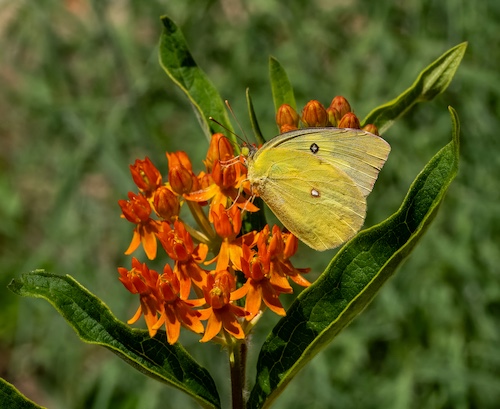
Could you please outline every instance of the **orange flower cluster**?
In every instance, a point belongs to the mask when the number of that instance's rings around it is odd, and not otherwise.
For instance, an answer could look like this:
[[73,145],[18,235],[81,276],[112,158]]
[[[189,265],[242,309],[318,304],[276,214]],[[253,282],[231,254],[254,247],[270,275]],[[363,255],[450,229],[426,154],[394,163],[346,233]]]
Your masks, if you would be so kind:
[[[253,212],[260,210],[251,202],[252,194],[246,182],[246,168],[240,157],[235,155],[232,145],[222,134],[214,134],[205,161],[206,171],[195,176],[189,157],[184,152],[168,153],[168,182],[164,182],[160,172],[149,159],[139,160],[129,167],[139,193],[128,193],[128,200],[119,200],[123,218],[135,225],[132,241],[125,254],[132,254],[141,244],[148,258],[152,260],[157,257],[159,243],[171,261],[164,266],[162,274],[150,269],[134,257],[131,269],[119,267],[120,280],[127,289],[140,297],[140,305],[136,313],[127,323],[132,324],[143,315],[152,338],[160,327],[165,326],[168,342],[172,344],[178,340],[181,326],[203,335],[201,343],[214,339],[222,342],[229,335],[242,340],[253,325],[252,321],[266,307],[283,316],[285,311],[279,300],[280,293],[293,293],[288,278],[303,287],[311,284],[301,276],[310,269],[296,269],[289,259],[297,250],[298,242],[296,237],[277,228],[266,226],[260,231],[242,232],[242,216],[245,211]],[[193,227],[180,217],[181,209],[187,205],[197,226]],[[209,252],[215,256],[207,261]]]
[[[300,117],[293,107],[287,104],[280,105],[276,115],[276,121],[282,133],[298,129],[300,120],[305,127],[331,127],[360,129],[360,122],[356,115],[352,112],[351,107],[347,100],[341,96],[335,96],[327,109],[317,100],[310,100],[304,107]],[[362,128],[371,133],[378,135],[378,131],[375,125],[371,124],[367,124]]]

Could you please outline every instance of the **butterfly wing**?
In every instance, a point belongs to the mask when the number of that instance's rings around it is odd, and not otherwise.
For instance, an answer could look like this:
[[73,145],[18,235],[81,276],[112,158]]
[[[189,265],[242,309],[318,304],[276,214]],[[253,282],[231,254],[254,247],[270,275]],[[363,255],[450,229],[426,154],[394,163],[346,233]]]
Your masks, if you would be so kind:
[[288,149],[295,152],[302,152],[313,155],[345,172],[361,190],[365,197],[370,193],[381,169],[387,159],[391,146],[384,140],[377,136],[359,129],[319,128],[309,128],[290,132],[277,136],[267,143],[258,151],[256,156],[261,152],[269,150],[265,148],[277,148]]
[[287,229],[312,248],[321,251],[333,248],[338,246],[356,234],[364,222],[366,211],[366,202],[365,195],[349,175],[341,169],[310,153],[277,147],[272,149],[261,149],[258,155],[248,161],[248,178],[259,195]]

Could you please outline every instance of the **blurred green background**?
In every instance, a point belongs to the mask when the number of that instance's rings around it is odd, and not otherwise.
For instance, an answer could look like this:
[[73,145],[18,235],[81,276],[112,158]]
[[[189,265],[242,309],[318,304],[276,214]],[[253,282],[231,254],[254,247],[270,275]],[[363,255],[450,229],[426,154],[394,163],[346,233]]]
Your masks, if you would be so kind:
[[[136,310],[139,300],[128,293],[117,280],[116,266],[130,266],[130,258],[122,255],[131,238],[131,225],[121,219],[117,201],[134,188],[127,165],[147,155],[165,172],[165,150],[187,150],[200,170],[206,144],[189,103],[162,71],[156,59],[161,14],[168,14],[183,30],[195,59],[231,103],[246,132],[251,135],[245,104],[245,87],[250,87],[262,129],[269,138],[276,133],[271,95],[267,74],[269,54],[275,56],[287,70],[295,89],[299,107],[314,98],[328,105],[334,95],[345,95],[361,119],[373,108],[405,91],[422,69],[452,46],[464,41],[470,42],[464,60],[450,88],[433,102],[417,106],[383,136],[392,144],[392,153],[369,200],[368,227],[396,211],[414,177],[435,152],[452,138],[448,104],[456,107],[462,123],[461,167],[434,223],[413,254],[365,312],[301,372],[276,402],[275,408],[497,408],[500,401],[500,208],[500,141],[493,130],[499,129],[500,95],[498,30],[500,18],[500,1],[473,2],[462,0],[409,0],[405,2],[358,0],[316,0],[285,2],[262,0],[187,1],[14,0],[0,2],[0,139],[0,375],[38,403],[51,408],[195,408],[195,403],[181,392],[145,378],[107,350],[82,343],[55,310],[45,301],[19,298],[5,288],[12,278],[39,267],[58,274],[70,274],[104,300],[118,318],[126,321]],[[226,407],[229,394],[226,354],[217,347],[202,345],[189,335],[183,337],[188,350],[212,372]],[[316,275],[325,267],[333,252],[317,255],[304,249],[304,257],[295,259],[297,267],[312,266]],[[253,339],[254,349],[249,365],[255,363],[255,354],[276,319],[268,313]]]

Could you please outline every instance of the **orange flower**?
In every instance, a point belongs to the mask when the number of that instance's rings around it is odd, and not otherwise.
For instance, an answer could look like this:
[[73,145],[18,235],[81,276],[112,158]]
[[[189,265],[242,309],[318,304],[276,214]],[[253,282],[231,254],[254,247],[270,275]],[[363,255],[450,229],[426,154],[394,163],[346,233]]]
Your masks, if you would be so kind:
[[210,181],[213,182],[202,190],[192,192],[190,195],[185,195],[186,199],[198,202],[205,202],[211,200],[211,208],[217,207],[220,203],[227,209],[232,203],[236,203],[240,208],[244,208],[249,211],[257,211],[258,209],[244,198],[241,194],[240,184],[246,177],[246,168],[241,162],[237,161],[222,162],[218,160],[214,162]]
[[244,243],[251,247],[255,244],[256,236],[256,232],[251,232],[237,238],[242,226],[241,211],[235,205],[227,211],[221,203],[219,207],[212,210],[212,216],[215,229],[217,233],[223,240],[220,247],[219,254],[211,260],[204,263],[208,265],[217,260],[216,271],[225,270],[230,266],[234,266],[236,270],[241,271],[242,244]]
[[160,231],[160,224],[149,217],[151,213],[151,207],[146,197],[140,194],[137,195],[131,192],[128,193],[129,200],[119,200],[118,202],[122,210],[122,216],[132,223],[136,224],[134,231],[132,240],[125,254],[129,255],[136,250],[141,242],[148,258],[153,259],[156,257],[157,245],[155,234]]
[[246,296],[245,310],[250,314],[245,318],[250,321],[259,313],[262,301],[275,313],[282,316],[286,315],[285,311],[279,300],[279,293],[292,293],[292,289],[285,277],[279,277],[272,282],[270,271],[270,257],[262,241],[258,254],[245,245],[243,247],[243,256],[241,262],[243,272],[247,278],[246,283],[233,293],[236,297],[241,297]]
[[[269,228],[265,229],[261,233],[261,241],[269,240],[267,251],[270,257],[270,263],[271,281],[280,277],[288,276],[297,284],[304,287],[308,287],[311,283],[300,275],[310,272],[310,268],[304,268],[298,269],[294,267],[289,259],[296,253],[298,246],[298,239],[292,234],[288,232],[281,232],[278,226],[274,224],[272,231],[272,237],[268,240]],[[262,241],[257,245],[263,246]]]
[[205,260],[209,248],[204,244],[200,244],[195,247],[192,238],[181,221],[175,221],[173,230],[167,223],[163,223],[163,229],[157,235],[163,247],[171,259],[175,260],[174,270],[177,275],[180,282],[180,295],[181,299],[187,299],[190,292],[192,282],[201,289],[205,285],[206,281],[207,271],[198,266]]
[[163,313],[163,306],[161,302],[161,297],[156,288],[156,284],[159,276],[157,272],[148,268],[145,263],[141,264],[135,257],[132,260],[132,269],[128,270],[120,266],[118,269],[120,275],[119,279],[123,284],[131,293],[140,295],[140,305],[136,313],[127,323],[132,324],[136,322],[143,314],[151,337],[154,337],[157,331],[155,327],[158,312]]
[[163,312],[159,319],[153,327],[156,330],[165,324],[166,329],[167,339],[170,344],[174,344],[179,339],[181,325],[196,333],[204,333],[204,327],[200,320],[202,314],[191,307],[204,305],[204,299],[196,300],[183,300],[179,297],[180,285],[178,278],[172,270],[170,265],[166,264],[164,268],[163,274],[159,276],[158,283],[159,291],[162,296],[163,306]]
[[207,285],[203,288],[205,300],[210,307],[199,311],[202,315],[201,320],[208,320],[204,335],[200,342],[206,342],[214,338],[223,329],[237,339],[243,339],[245,334],[238,320],[238,317],[245,317],[248,313],[242,308],[230,303],[237,299],[231,295],[235,288],[235,279],[233,275],[226,270],[209,275],[207,281]]
[[131,171],[132,177],[135,183],[141,192],[143,192],[148,199],[156,189],[162,185],[162,177],[159,171],[152,163],[148,157],[143,161],[137,159],[134,164],[129,166]]
[[[211,209],[218,208],[219,204],[223,204],[224,208],[229,208],[231,204],[235,203],[239,208],[252,212],[258,211],[259,209],[242,196],[242,191],[241,184],[246,178],[246,166],[234,156],[233,150],[228,140],[221,134],[215,134],[211,141],[210,150],[205,162],[210,172],[210,184],[206,185],[207,179],[204,179],[204,188],[198,191],[194,191],[190,194],[185,196],[186,199],[197,202],[206,202],[211,200]],[[212,215],[210,212],[209,218],[212,222]]]

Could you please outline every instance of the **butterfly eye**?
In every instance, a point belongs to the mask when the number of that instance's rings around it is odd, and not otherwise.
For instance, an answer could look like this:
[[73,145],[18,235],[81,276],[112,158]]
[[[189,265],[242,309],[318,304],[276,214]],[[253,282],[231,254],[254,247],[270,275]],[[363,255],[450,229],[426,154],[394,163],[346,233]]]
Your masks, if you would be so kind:
[[319,146],[315,143],[313,143],[310,147],[310,151],[314,154],[316,154],[319,150]]
[[311,196],[315,198],[319,198],[320,196],[320,192],[317,190],[313,188],[312,190],[311,188]]

